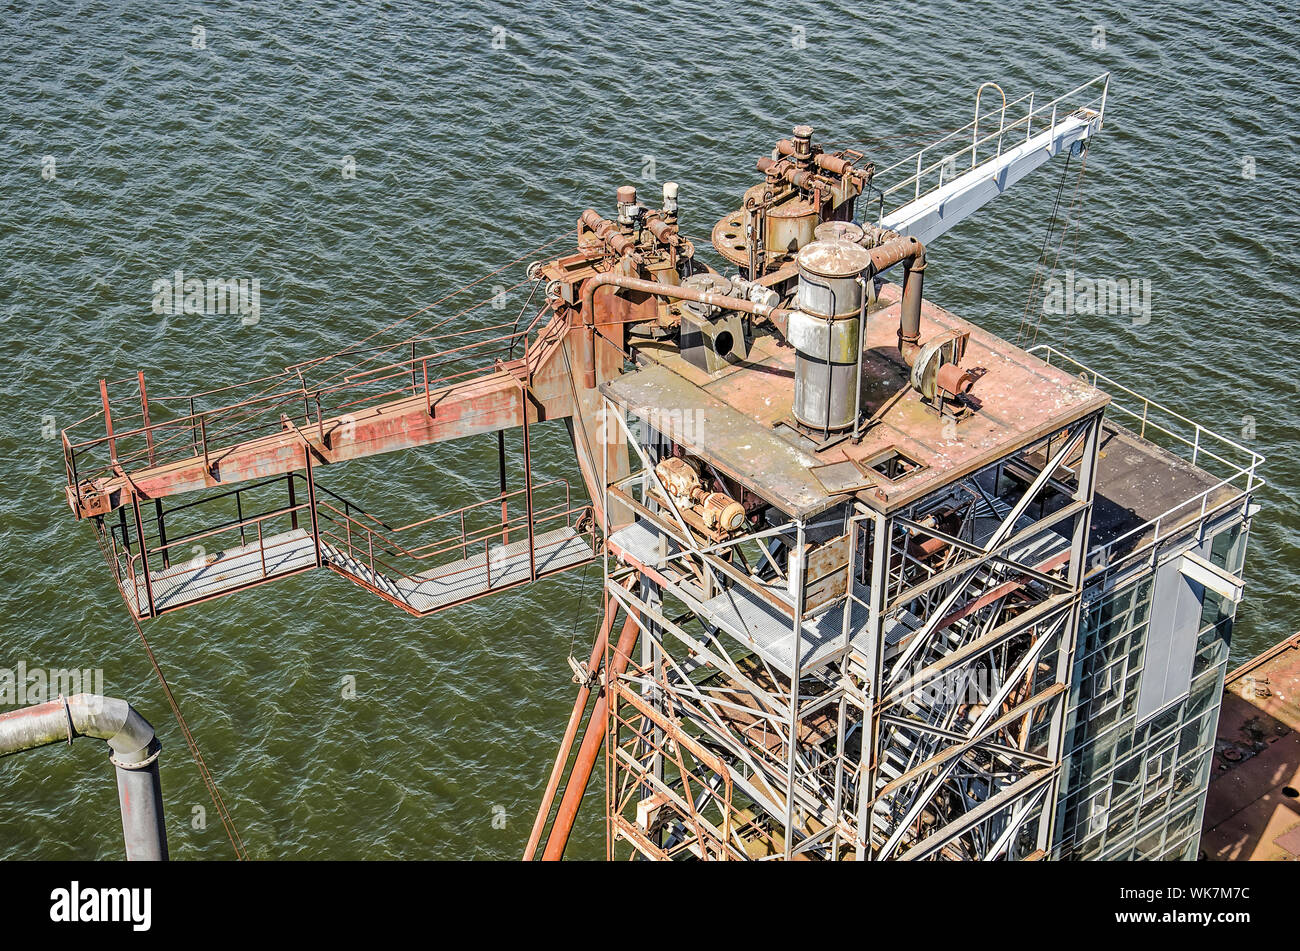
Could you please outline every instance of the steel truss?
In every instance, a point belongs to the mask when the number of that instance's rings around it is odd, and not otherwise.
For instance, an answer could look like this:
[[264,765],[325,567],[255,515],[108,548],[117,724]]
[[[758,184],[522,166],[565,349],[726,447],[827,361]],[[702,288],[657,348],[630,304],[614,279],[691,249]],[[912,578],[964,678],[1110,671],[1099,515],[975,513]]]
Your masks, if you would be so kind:
[[[720,543],[693,534],[653,467],[667,446],[656,432],[635,436],[617,409],[606,404],[639,459],[631,475],[607,483],[603,509],[619,503],[636,521],[608,536],[606,591],[640,626],[641,659],[613,681],[606,740],[608,845],[610,856],[660,858],[999,859],[1044,857],[1053,847],[1070,674],[1078,627],[1102,413],[1092,414],[896,512],[881,512],[855,500],[806,521],[773,519]],[[818,551],[841,551],[840,572],[817,576]]]

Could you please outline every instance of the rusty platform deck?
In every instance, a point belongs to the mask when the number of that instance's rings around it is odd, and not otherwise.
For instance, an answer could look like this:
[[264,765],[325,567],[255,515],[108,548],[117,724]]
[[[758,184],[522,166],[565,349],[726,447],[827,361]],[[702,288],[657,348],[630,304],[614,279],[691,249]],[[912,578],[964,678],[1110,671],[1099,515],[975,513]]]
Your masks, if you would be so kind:
[[1164,516],[1159,530],[1161,539],[1186,526],[1199,523],[1202,512],[1199,497],[1205,495],[1205,512],[1212,512],[1246,496],[1242,484],[1225,484],[1213,475],[1108,419],[1104,424],[1098,453],[1097,480],[1090,544],[1094,548],[1113,543],[1112,561],[1147,545],[1156,535],[1154,520]]
[[1300,860],[1300,634],[1296,634],[1228,675],[1215,744],[1213,767],[1204,816],[1201,849],[1205,859],[1221,861]]
[[[315,546],[311,534],[302,528],[266,537],[260,541],[229,548],[213,554],[176,563],[150,573],[154,608],[159,614],[270,580],[307,570],[316,566]],[[138,617],[150,617],[148,590],[142,576],[126,580],[122,589],[130,610]]]
[[[400,604],[412,613],[424,615],[471,600],[485,594],[529,580],[531,573],[528,538],[493,547],[490,556],[484,551],[410,576],[394,577],[372,569],[335,546],[322,544],[323,556],[331,567]],[[568,526],[536,535],[534,540],[536,569],[539,577],[579,565],[594,558],[594,551],[586,539]]]
[[970,332],[964,364],[979,376],[970,393],[978,411],[955,423],[938,415],[907,382],[908,371],[898,353],[899,287],[886,284],[880,291],[881,305],[868,315],[862,393],[865,414],[877,418],[857,447],[846,440],[818,452],[814,442],[782,423],[790,417],[794,391],[795,350],[771,333],[755,336],[748,360],[727,367],[712,376],[686,362],[675,349],[638,340],[638,351],[649,365],[601,386],[604,394],[637,417],[653,420],[660,431],[796,518],[809,518],[833,506],[842,497],[829,494],[810,469],[850,459],[863,466],[882,455],[897,451],[916,463],[915,470],[896,480],[867,476],[879,491],[859,492],[861,500],[882,511],[891,512],[1103,408],[1110,398],[1095,387],[929,302],[922,303],[922,340],[948,329]]

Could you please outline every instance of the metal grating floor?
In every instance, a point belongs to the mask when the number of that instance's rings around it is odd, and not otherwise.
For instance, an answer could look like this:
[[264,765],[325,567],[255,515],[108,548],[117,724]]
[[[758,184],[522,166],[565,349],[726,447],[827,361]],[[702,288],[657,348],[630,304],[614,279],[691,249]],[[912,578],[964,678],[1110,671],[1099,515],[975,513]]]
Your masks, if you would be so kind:
[[[610,534],[608,541],[615,550],[623,552],[641,564],[653,567],[659,560],[659,531],[644,520],[638,520]],[[673,540],[667,539],[667,551],[670,556],[680,550],[679,546]]]
[[[195,558],[149,574],[158,613],[315,567],[316,554],[312,535],[303,528],[265,537],[264,550],[256,543],[230,548],[203,559]],[[423,615],[529,578],[530,572],[528,543],[527,539],[492,548],[490,566],[484,553],[434,568],[407,578],[393,578],[373,572],[344,551],[327,543],[321,544],[322,559],[337,570],[382,591]],[[567,527],[536,535],[536,564],[539,575],[575,566],[595,556],[586,538]],[[139,617],[150,616],[144,579],[138,577],[133,590],[129,581],[122,586],[130,608]]]
[[[315,547],[310,533],[302,528],[264,537],[265,563],[263,568],[263,547],[256,543],[230,548],[204,558],[194,558],[150,573],[155,607],[160,612],[228,592],[266,580],[287,575],[315,566]],[[133,591],[129,578],[123,586],[128,605],[138,617],[149,616],[148,598],[143,578],[137,577]]]
[[[492,549],[490,563],[485,552],[407,577],[394,578],[376,573],[331,544],[322,546],[323,555],[328,563],[344,574],[354,577],[400,601],[417,614],[428,614],[503,587],[527,580],[530,576],[528,538]],[[578,565],[594,557],[594,552],[584,537],[568,526],[535,536],[536,566],[539,575]]]
[[[752,591],[739,586],[735,586],[702,603],[696,602],[699,612],[742,642],[747,643],[774,668],[789,677],[793,669],[793,621]],[[845,602],[841,601],[818,617],[803,623],[799,644],[800,669],[802,674],[814,670],[829,660],[839,647],[843,633],[842,626]],[[852,644],[856,642],[867,622],[868,610],[855,602],[850,620]],[[785,588],[771,587],[772,591],[786,597]],[[865,596],[865,590],[858,585],[858,596]]]

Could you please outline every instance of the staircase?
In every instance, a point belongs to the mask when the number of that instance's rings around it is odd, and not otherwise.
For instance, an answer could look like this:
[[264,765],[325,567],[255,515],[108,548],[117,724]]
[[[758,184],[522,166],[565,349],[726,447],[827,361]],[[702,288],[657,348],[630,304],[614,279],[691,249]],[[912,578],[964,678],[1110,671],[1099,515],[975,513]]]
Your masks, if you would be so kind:
[[370,591],[417,616],[424,616],[533,579],[532,564],[536,564],[536,577],[540,578],[590,561],[595,553],[588,541],[571,527],[565,526],[534,536],[531,559],[528,539],[495,546],[482,552],[415,574],[386,574],[357,559],[356,552],[322,541],[322,558],[325,565]]
[[[483,596],[588,563],[597,554],[589,505],[571,506],[568,484],[558,480],[480,502],[396,528],[296,474],[182,506],[192,510],[207,503],[232,501],[240,517],[167,541],[162,507],[153,518],[99,528],[119,587],[130,612],[138,619],[145,619],[319,567],[327,568],[415,616],[426,616]],[[288,487],[289,506],[244,519],[240,493],[265,488],[280,480]],[[480,524],[489,515],[495,524]]]

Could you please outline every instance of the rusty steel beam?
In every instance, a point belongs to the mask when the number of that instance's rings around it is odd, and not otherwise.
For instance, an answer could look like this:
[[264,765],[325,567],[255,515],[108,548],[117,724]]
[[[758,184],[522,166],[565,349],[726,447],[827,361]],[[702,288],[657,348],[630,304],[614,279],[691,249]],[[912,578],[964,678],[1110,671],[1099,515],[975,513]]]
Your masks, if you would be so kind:
[[[543,861],[558,861],[562,858],[593,769],[604,741],[609,710],[609,689],[602,688],[589,718],[586,731],[543,853]],[[640,630],[636,613],[632,612],[627,616],[612,657],[606,666],[606,682],[623,674],[626,670]]]
[[[258,480],[305,469],[308,450],[317,464],[329,464],[519,427],[528,422],[574,418],[575,446],[591,498],[598,499],[601,469],[612,477],[626,473],[624,443],[601,436],[600,396],[575,373],[580,364],[597,365],[601,381],[616,376],[623,360],[618,348],[603,338],[593,354],[585,329],[560,320],[557,334],[550,333],[520,361],[484,371],[479,377],[300,425],[301,435],[287,424],[281,432],[215,448],[205,437],[189,457],[126,472],[119,467],[107,477],[66,487],[69,504],[77,518],[104,514],[131,503],[132,499],[156,499],[245,481]],[[521,371],[531,383],[526,394],[519,385]]]
[[[591,679],[580,685],[540,806],[523,855],[523,861],[531,861],[538,845],[556,793],[590,694]],[[620,602],[612,598],[608,598],[602,623],[599,628],[587,666],[588,673],[595,678]]]
[[[422,394],[337,416],[301,428],[308,446],[297,429],[287,428],[283,431],[194,456],[102,480],[99,489],[109,499],[110,511],[131,502],[133,485],[138,498],[153,499],[244,481],[263,479],[306,468],[307,445],[318,463],[332,463],[435,443],[522,425],[525,404],[514,375],[502,370],[471,382],[450,386],[431,394],[432,416],[426,408],[426,396]],[[72,486],[68,492],[75,512],[82,515]]]

